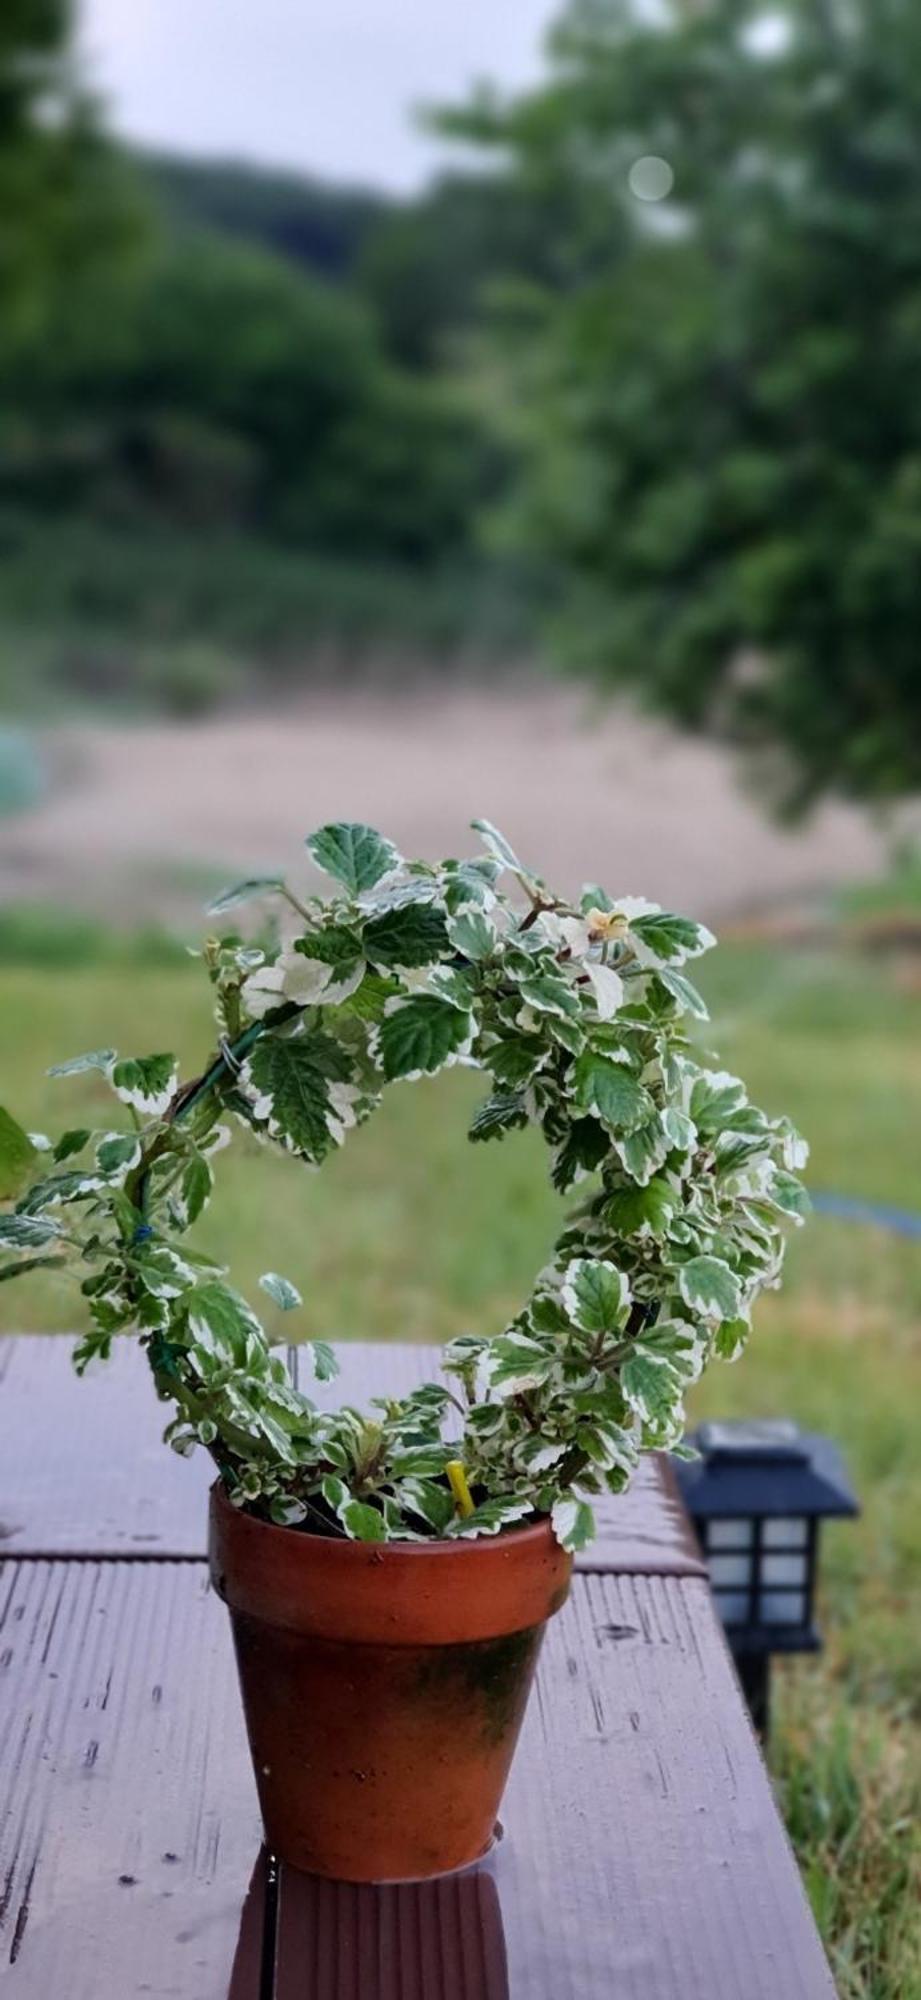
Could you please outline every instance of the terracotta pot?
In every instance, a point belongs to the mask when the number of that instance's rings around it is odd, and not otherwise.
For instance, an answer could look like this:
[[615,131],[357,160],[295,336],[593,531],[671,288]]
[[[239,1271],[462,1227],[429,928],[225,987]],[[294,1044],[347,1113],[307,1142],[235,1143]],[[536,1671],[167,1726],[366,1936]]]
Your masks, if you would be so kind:
[[470,1864],[489,1848],[546,1621],[568,1596],[571,1562],[545,1522],[483,1540],[378,1545],[328,1539],[266,1524],[232,1507],[219,1481],[211,1493],[210,1560],[213,1585],[230,1609],[248,1732],[268,1845],[283,1859],[308,1872],[353,1881],[422,1879]]

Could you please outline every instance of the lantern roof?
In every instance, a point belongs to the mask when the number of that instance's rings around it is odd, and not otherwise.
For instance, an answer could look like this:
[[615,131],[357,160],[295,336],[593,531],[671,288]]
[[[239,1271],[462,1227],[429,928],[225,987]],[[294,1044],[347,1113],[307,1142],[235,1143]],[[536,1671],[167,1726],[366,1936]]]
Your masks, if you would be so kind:
[[675,1461],[675,1469],[684,1502],[692,1517],[785,1515],[815,1517],[853,1516],[860,1512],[839,1451],[832,1441],[816,1433],[803,1432],[790,1421],[705,1422],[687,1439],[702,1455],[693,1461]]

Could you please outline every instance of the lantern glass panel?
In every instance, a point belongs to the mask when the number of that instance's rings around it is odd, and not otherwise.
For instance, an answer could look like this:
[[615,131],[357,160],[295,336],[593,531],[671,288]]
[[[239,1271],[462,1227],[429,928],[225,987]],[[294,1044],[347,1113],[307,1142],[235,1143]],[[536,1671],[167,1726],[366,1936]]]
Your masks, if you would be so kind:
[[[722,1553],[708,1555],[708,1565],[711,1582],[714,1587],[729,1586],[738,1586],[747,1587],[751,1581],[752,1565],[750,1553],[744,1550],[736,1553]],[[799,1581],[799,1578],[789,1579],[781,1578],[774,1581]]]
[[797,1591],[778,1591],[766,1590],[761,1592],[759,1608],[761,1622],[766,1625],[782,1625],[799,1626],[806,1622],[806,1602],[805,1593]]
[[806,1548],[808,1541],[808,1522],[805,1518],[790,1516],[764,1517],[761,1526],[761,1544],[764,1549],[779,1548]]
[[727,1626],[742,1626],[748,1623],[750,1599],[748,1591],[736,1592],[721,1590],[715,1593],[715,1600],[722,1622]]
[[716,1550],[750,1548],[753,1540],[753,1523],[748,1519],[711,1517],[707,1524],[707,1550]]
[[805,1586],[807,1579],[807,1560],[805,1551],[786,1554],[775,1553],[763,1556],[760,1568],[761,1581],[766,1585],[786,1585]]

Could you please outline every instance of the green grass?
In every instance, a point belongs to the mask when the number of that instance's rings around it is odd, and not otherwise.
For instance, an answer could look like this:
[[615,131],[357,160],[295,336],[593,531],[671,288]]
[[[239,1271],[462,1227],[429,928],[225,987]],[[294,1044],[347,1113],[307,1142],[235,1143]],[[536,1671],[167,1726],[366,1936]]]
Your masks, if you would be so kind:
[[[835,1436],[844,1448],[864,1509],[861,1520],[825,1531],[821,1609],[828,1645],[820,1661],[790,1662],[777,1671],[773,1767],[811,1898],[831,1952],[842,2000],[921,2000],[921,1950],[916,1915],[921,1887],[921,1457],[916,1439],[921,1390],[921,1244],[818,1217],[793,1242],[784,1291],[763,1300],[753,1343],[740,1367],[713,1369],[696,1393],[691,1414],[786,1414]],[[465,1327],[497,1328],[529,1288],[563,1211],[547,1185],[540,1141],[530,1132],[471,1153],[463,1133],[480,1088],[475,1078],[456,1072],[434,1083],[391,1090],[378,1114],[318,1176],[260,1150],[258,1162],[242,1137],[220,1162],[219,1196],[198,1232],[203,1247],[228,1258],[244,1290],[268,1267],[288,1273],[305,1293],[300,1330],[342,1340],[357,1336],[441,1341]],[[762,947],[724,949],[706,980],[721,1057],[744,1073],[760,1102],[792,1112],[813,1143],[812,1185],[921,1210],[916,1134],[921,1130],[921,993],[902,990],[872,959],[853,952],[785,956]],[[3,1097],[35,1128],[103,1118],[109,1096],[97,1077],[52,1083],[41,1075],[47,1062],[106,1042],[128,1053],[177,1046],[189,1071],[202,1062],[211,1038],[199,967],[166,965],[151,957],[37,968],[15,962],[4,972],[0,1035],[6,1058]],[[49,1331],[75,1327],[79,1302],[70,1291],[37,1276],[0,1296],[3,1326]]]

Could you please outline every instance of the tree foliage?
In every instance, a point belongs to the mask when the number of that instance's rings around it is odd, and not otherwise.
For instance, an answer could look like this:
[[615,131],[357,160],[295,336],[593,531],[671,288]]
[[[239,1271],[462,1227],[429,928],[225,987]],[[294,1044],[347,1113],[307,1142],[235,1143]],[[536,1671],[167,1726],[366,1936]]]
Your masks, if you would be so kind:
[[[101,625],[124,622],[116,575],[148,561],[148,589],[128,586],[142,627],[146,595],[156,598],[153,622],[196,588],[184,578],[183,552],[190,528],[200,536],[195,576],[226,564],[225,542],[235,537],[245,554],[234,566],[247,587],[246,549],[353,566],[340,594],[360,595],[362,565],[372,594],[376,570],[400,577],[466,574],[476,563],[475,513],[495,481],[498,447],[454,379],[422,376],[403,366],[359,284],[330,282],[355,265],[364,238],[386,205],[243,170],[170,168],[135,160],[108,140],[74,65],[67,0],[13,0],[0,26],[0,209],[0,522],[8,552],[19,558],[5,604],[14,615],[47,590],[35,580],[56,566],[51,589]],[[267,565],[262,587],[271,626],[280,590]],[[207,632],[209,607],[191,614]]]
[[[745,0],[666,1],[654,10],[627,0],[572,0],[552,41],[548,82],[507,106],[487,97],[451,123],[510,156],[518,182],[567,202],[571,234],[567,282],[520,295],[504,326],[528,467],[517,520],[522,539],[560,567],[572,612],[560,637],[571,660],[628,685],[684,725],[717,728],[759,751],[788,806],[801,806],[829,788],[882,800],[921,784],[921,410],[917,390],[921,324],[921,18],[912,0]],[[671,196],[655,204],[632,193],[631,168],[650,155],[674,174]]]

